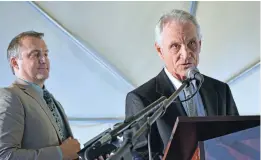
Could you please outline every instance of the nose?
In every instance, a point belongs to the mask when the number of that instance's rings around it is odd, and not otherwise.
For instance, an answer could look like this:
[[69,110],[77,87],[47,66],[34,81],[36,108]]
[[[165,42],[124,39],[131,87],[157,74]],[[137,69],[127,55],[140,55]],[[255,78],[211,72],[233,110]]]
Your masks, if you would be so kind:
[[45,55],[41,55],[39,58],[39,62],[42,64],[45,64],[46,62],[47,57]]
[[184,45],[182,45],[181,48],[180,52],[182,53],[180,54],[183,59],[186,60],[189,58],[190,58],[191,54],[188,48],[189,47],[187,47]]

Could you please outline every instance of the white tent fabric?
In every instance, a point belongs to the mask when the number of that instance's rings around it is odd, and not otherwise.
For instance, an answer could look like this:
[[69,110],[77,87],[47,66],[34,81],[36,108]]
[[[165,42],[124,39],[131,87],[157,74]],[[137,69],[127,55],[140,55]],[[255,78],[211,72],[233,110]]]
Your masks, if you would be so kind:
[[[173,8],[182,9],[189,11],[191,6],[191,1],[184,2],[36,2],[40,7],[75,36],[84,47],[78,45],[67,35],[40,12],[27,2],[0,2],[0,36],[0,87],[7,86],[14,80],[6,58],[6,50],[9,42],[18,33],[29,30],[33,30],[45,33],[45,39],[50,51],[51,67],[50,79],[45,83],[48,88],[62,104],[68,116],[75,136],[83,143],[124,118],[125,98],[127,92],[140,85],[157,74],[162,69],[162,64],[153,47],[153,29],[161,13]],[[260,36],[260,7],[259,2],[197,2],[196,15],[202,28],[203,35],[199,69],[203,73],[223,81],[227,81],[253,64],[260,61]],[[260,114],[260,67],[259,65],[252,71],[230,84],[233,94],[241,115],[247,115]],[[84,118],[95,119],[91,121],[84,120]]]

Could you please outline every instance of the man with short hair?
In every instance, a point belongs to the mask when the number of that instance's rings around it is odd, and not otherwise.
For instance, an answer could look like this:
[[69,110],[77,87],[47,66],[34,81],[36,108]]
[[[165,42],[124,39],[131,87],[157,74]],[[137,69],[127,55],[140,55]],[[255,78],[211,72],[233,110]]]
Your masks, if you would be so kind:
[[77,152],[80,151],[80,145],[77,139],[74,139],[66,116],[63,108],[61,105],[47,89],[44,83],[49,78],[50,64],[48,55],[49,51],[43,39],[44,34],[32,31],[28,31],[19,34],[11,41],[7,50],[7,57],[13,73],[17,78],[11,86],[0,89],[0,155],[1,159],[20,160],[26,159],[27,160],[69,160],[78,158]]
[[[199,54],[201,50],[201,38],[200,27],[195,17],[185,11],[179,10],[172,10],[161,17],[155,29],[155,47],[158,54],[165,64],[164,69],[155,77],[127,94],[126,101],[126,118],[134,115],[158,99],[162,96],[169,98],[182,84],[182,81],[186,79],[186,73],[189,68],[198,66],[199,60]],[[227,84],[204,75],[204,81],[198,93],[196,93],[194,97],[185,102],[174,102],[169,106],[164,115],[153,124],[151,130],[151,147],[153,158],[158,158],[160,154],[162,154],[167,145],[174,124],[178,116],[197,116],[238,115],[238,111],[229,87]],[[147,135],[143,135],[134,147],[138,154],[136,157],[142,157],[142,159],[148,159],[147,139]],[[194,80],[192,83],[180,93],[176,101],[184,100],[196,92],[198,85]],[[136,127],[139,128],[146,121],[142,120]]]

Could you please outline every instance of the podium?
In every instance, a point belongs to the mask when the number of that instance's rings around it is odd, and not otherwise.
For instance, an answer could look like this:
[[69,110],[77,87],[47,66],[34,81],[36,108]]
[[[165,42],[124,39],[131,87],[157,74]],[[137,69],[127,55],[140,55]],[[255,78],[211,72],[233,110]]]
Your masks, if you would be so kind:
[[165,149],[163,160],[214,160],[223,159],[221,160],[230,159],[244,159],[251,160],[260,159],[260,116],[215,116],[211,117],[178,117],[174,125],[168,144]]

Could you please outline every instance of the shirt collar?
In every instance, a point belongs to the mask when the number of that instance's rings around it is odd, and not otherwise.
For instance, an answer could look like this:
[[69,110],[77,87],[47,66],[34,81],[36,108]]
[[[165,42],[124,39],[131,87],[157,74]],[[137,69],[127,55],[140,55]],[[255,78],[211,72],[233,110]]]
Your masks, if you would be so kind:
[[21,78],[18,78],[21,80],[25,82],[31,86],[32,86],[32,88],[36,90],[39,94],[43,96],[43,89],[45,88],[44,85],[42,89],[39,85],[38,85],[32,82],[30,82]]
[[[168,71],[166,67],[164,67],[164,70],[167,75],[167,76],[170,80],[175,89],[178,89],[182,84],[182,82],[175,77]],[[195,88],[196,88],[196,81],[194,80],[192,80],[192,83]]]

